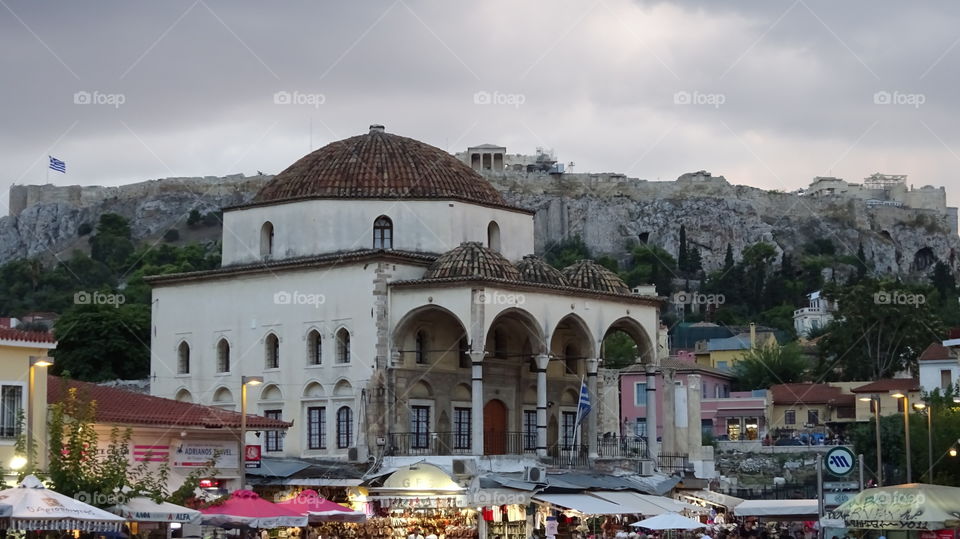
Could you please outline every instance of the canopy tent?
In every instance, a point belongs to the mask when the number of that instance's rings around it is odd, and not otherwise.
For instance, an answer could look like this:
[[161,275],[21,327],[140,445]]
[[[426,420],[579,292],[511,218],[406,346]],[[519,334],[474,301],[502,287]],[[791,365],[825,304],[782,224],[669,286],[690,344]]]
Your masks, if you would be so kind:
[[308,522],[307,516],[287,506],[272,503],[259,497],[256,493],[248,490],[237,490],[222,504],[201,509],[201,524],[228,528],[263,528],[292,527],[306,526]]
[[643,495],[629,491],[598,491],[588,493],[591,495],[616,504],[623,507],[621,513],[632,514],[640,514],[646,516],[653,516],[669,512],[667,509],[644,498]]
[[28,531],[41,530],[58,531],[77,530],[93,532],[118,532],[124,522],[123,518],[46,488],[39,479],[29,474],[17,487],[0,491],[0,508],[4,508],[1,514],[10,517],[10,529]]
[[912,530],[936,530],[960,527],[960,488],[927,484],[913,483],[864,490],[828,514],[825,525],[833,525],[841,521],[845,527],[859,529]]
[[628,514],[636,512],[628,508],[612,502],[584,493],[582,494],[538,494],[533,497],[533,500],[543,502],[564,509],[568,509],[580,512],[586,515],[611,515]]
[[665,513],[649,518],[630,524],[634,527],[640,527],[653,530],[692,530],[706,527],[705,525],[695,520],[683,516],[676,513]]
[[699,490],[691,493],[684,494],[685,498],[702,503],[715,506],[725,507],[729,509],[733,509],[746,500],[741,498],[705,490]]
[[751,516],[774,520],[815,520],[819,515],[819,499],[772,499],[770,500],[747,500],[737,505],[733,512],[739,517],[746,517]]
[[322,522],[362,522],[366,520],[366,514],[355,511],[350,508],[328,500],[320,496],[316,491],[308,489],[303,491],[295,497],[278,503],[278,505],[292,509],[302,514],[307,514],[311,523]]
[[120,516],[127,520],[142,522],[161,522],[198,523],[201,515],[200,511],[165,502],[158,503],[148,497],[136,497],[128,499],[125,503],[108,508],[107,511]]

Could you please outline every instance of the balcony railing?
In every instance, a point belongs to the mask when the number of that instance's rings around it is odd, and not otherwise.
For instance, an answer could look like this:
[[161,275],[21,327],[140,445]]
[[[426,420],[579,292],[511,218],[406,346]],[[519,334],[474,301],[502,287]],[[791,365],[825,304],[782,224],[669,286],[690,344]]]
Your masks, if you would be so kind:
[[605,436],[598,436],[597,447],[597,453],[600,458],[617,458],[634,459],[647,457],[648,453],[645,439],[641,437],[631,436],[613,436],[609,435]]
[[[472,455],[472,433],[440,432],[430,432],[428,433],[393,433],[389,435],[385,454],[389,456],[467,455]],[[529,454],[536,454],[536,437],[520,432],[486,431],[484,435],[484,455],[506,454],[510,455]]]

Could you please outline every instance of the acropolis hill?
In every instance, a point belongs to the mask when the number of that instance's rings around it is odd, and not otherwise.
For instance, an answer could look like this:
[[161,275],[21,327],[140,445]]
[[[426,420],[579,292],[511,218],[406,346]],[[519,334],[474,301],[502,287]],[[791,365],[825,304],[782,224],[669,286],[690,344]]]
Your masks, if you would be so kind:
[[[959,270],[960,238],[957,234],[957,209],[947,207],[945,189],[930,187],[909,188],[906,176],[871,175],[861,184],[834,178],[815,178],[808,189],[786,193],[730,184],[725,178],[702,171],[685,174],[674,181],[648,181],[614,173],[572,173],[547,152],[539,151],[534,155],[506,154],[504,148],[485,144],[456,155],[482,172],[513,204],[534,209],[539,252],[550,242],[579,235],[597,255],[606,254],[625,259],[630,246],[645,241],[677,253],[680,225],[685,225],[688,240],[700,248],[707,271],[721,266],[728,243],[737,255],[747,246],[762,240],[776,245],[779,252],[792,252],[813,239],[831,238],[841,254],[854,254],[861,243],[877,274],[911,275],[927,272],[938,259]],[[94,186],[15,185],[10,188],[10,216],[0,218],[0,262],[70,250],[87,243],[76,238],[82,223],[95,224],[101,212],[113,212],[129,217],[136,239],[157,238],[171,227],[186,230],[186,217],[193,208],[203,214],[249,200],[271,175],[167,178],[112,187]],[[220,229],[213,227],[208,238],[218,237]]]

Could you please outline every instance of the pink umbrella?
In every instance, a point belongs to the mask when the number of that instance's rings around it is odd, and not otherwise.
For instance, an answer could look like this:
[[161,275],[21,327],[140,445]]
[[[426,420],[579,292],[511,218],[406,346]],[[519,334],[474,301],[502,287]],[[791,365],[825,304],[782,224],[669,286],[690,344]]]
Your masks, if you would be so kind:
[[366,520],[366,514],[355,511],[347,507],[328,500],[318,495],[316,491],[308,489],[303,491],[295,497],[278,503],[280,505],[295,510],[299,513],[308,515],[310,522],[325,522],[329,521],[342,522],[362,522]]
[[292,508],[264,500],[255,493],[248,490],[237,490],[222,504],[199,510],[202,512],[201,523],[205,525],[210,525],[228,528],[260,528],[297,527],[307,525],[307,518],[300,512]]

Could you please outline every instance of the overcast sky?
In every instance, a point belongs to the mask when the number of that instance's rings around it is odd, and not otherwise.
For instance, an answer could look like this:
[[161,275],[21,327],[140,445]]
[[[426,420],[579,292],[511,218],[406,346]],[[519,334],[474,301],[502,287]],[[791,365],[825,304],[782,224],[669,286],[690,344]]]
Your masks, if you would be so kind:
[[836,175],[855,182],[876,171],[909,175],[910,184],[947,186],[950,204],[960,205],[960,114],[960,3],[852,1],[656,2],[626,1],[328,2],[150,1],[51,2],[0,0],[0,180],[4,202],[9,183],[45,183],[48,153],[67,162],[68,175],[49,172],[51,183],[113,185],[160,177],[276,173],[309,151],[313,124],[313,148],[366,131],[371,122],[454,152],[479,143],[505,144],[509,152],[530,153],[538,146],[554,149],[561,161],[576,163],[574,171],[614,171],[653,180],[672,179],[685,172],[706,169],[735,183],[788,191],[807,185],[815,175]]

